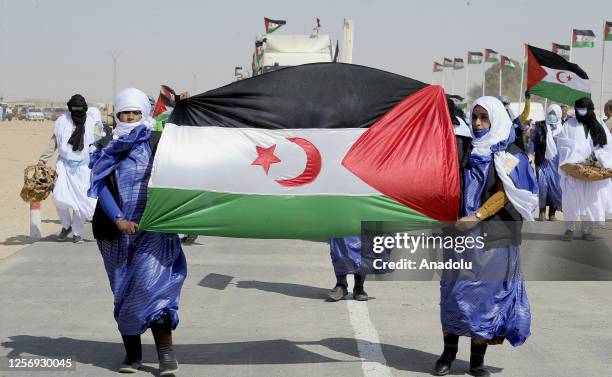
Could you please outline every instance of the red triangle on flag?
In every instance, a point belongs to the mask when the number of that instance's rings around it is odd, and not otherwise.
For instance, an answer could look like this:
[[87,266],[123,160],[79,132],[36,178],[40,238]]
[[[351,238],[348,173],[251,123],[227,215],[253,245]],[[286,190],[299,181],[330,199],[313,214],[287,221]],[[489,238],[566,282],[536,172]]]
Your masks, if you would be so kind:
[[527,50],[527,59],[528,63],[527,76],[527,89],[530,89],[541,81],[547,76],[547,72],[543,69],[536,59],[528,45]]
[[456,142],[444,90],[439,86],[428,86],[407,97],[384,115],[355,142],[342,161],[342,165],[366,183],[385,195],[410,208],[439,221],[453,221],[457,219],[459,206],[460,182]]

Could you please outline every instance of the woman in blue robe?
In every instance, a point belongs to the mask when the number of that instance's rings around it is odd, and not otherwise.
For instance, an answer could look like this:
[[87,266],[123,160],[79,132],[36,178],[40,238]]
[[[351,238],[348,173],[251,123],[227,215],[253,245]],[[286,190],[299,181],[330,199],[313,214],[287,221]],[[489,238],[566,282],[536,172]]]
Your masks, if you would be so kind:
[[471,113],[474,138],[468,162],[463,171],[464,180],[462,217],[454,225],[459,230],[465,232],[462,236],[482,237],[482,243],[461,253],[452,250],[444,250],[444,260],[471,262],[471,268],[444,271],[441,282],[441,319],[444,342],[444,350],[434,369],[434,375],[447,375],[456,356],[459,336],[471,337],[470,374],[474,376],[489,376],[490,372],[484,367],[484,357],[488,344],[499,344],[506,339],[514,346],[522,345],[530,334],[530,309],[520,264],[520,248],[522,219],[533,220],[532,212],[538,207],[537,182],[526,155],[515,143],[515,135],[512,123],[501,102],[493,97],[481,97],[474,102]]
[[548,219],[552,221],[556,220],[555,214],[557,210],[562,210],[562,192],[560,184],[560,176],[558,171],[559,165],[559,156],[554,138],[562,131],[562,111],[560,106],[556,104],[548,106],[546,120],[541,122],[537,122],[535,127],[530,146],[530,153],[535,154],[535,161],[536,173],[539,190],[539,221],[544,221],[546,218],[546,208],[548,205]]
[[92,154],[90,166],[92,170],[91,185],[88,195],[99,199],[93,223],[94,231],[114,297],[114,316],[126,350],[126,357],[119,369],[120,372],[134,372],[141,367],[142,353],[140,334],[151,328],[158,351],[160,375],[170,375],[179,369],[172,346],[172,330],[176,328],[179,321],[178,310],[180,291],[186,275],[186,260],[177,234],[138,231],[138,223],[143,214],[147,198],[147,188],[154,157],[151,127],[150,104],[147,96],[138,89],[130,88],[122,91],[117,95],[114,105],[117,126],[113,131],[112,140],[103,148],[98,149]]

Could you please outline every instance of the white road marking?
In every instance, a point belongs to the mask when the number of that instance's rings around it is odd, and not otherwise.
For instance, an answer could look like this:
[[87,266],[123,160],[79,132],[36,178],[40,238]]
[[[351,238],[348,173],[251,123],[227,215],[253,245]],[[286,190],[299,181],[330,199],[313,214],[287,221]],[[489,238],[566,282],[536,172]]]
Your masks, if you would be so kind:
[[392,377],[391,371],[387,364],[381,348],[378,334],[373,324],[370,319],[368,308],[366,302],[360,302],[350,299],[346,300],[351,324],[358,348],[359,356],[363,359],[362,366],[364,377]]

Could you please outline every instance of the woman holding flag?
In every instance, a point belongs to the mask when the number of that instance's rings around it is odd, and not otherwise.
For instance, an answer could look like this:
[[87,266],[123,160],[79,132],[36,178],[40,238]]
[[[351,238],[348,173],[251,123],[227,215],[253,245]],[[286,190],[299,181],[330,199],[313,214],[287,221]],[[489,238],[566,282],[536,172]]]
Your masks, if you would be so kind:
[[119,368],[119,372],[132,373],[141,367],[142,351],[140,335],[151,328],[159,356],[160,376],[170,375],[179,369],[172,346],[172,331],[179,324],[178,309],[180,292],[186,275],[186,260],[177,234],[137,231],[146,204],[148,182],[152,167],[154,153],[159,134],[151,131],[154,121],[149,115],[151,106],[148,97],[138,89],[130,88],[122,91],[116,96],[114,104],[116,125],[110,144],[92,154],[90,166],[92,170],[91,185],[88,193],[90,197],[98,197],[99,204],[94,215],[93,228],[114,296],[114,315],[126,349],[126,358]]
[[530,334],[530,309],[520,265],[520,247],[522,218],[533,220],[532,213],[538,206],[537,182],[526,155],[515,143],[514,128],[501,101],[493,97],[481,97],[474,102],[471,113],[474,138],[471,143],[472,148],[463,175],[464,180],[462,217],[456,222],[455,227],[473,237],[483,237],[484,248],[475,247],[461,253],[450,250],[444,250],[444,260],[472,262],[472,269],[458,270],[445,270],[441,282],[441,318],[444,343],[444,350],[434,369],[434,375],[447,375],[457,354],[459,335],[471,338],[470,374],[474,376],[489,376],[490,372],[484,366],[484,355],[489,344],[500,344],[506,339],[514,346],[522,345]]

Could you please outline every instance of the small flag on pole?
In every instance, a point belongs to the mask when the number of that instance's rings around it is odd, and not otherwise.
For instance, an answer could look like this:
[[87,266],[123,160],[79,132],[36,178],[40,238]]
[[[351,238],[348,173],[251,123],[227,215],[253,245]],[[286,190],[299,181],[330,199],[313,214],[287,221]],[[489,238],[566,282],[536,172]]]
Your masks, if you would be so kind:
[[507,57],[503,55],[501,55],[501,60],[500,64],[504,67],[513,69],[516,68],[512,60]]
[[491,49],[486,49],[485,52],[485,56],[484,58],[486,63],[497,63],[499,60],[498,56],[498,52],[495,51]]
[[453,60],[445,57],[443,59],[443,67],[446,68],[452,68],[453,66]]
[[265,39],[263,40],[259,40],[255,42],[255,52],[257,60],[258,62],[263,56],[263,44],[265,40]]
[[570,46],[568,45],[563,45],[552,42],[552,52],[557,54],[561,56],[567,60],[569,60],[570,52]]
[[442,72],[443,70],[443,65],[439,63],[435,62],[433,64],[433,72]]
[[572,48],[593,48],[595,43],[595,33],[591,30],[583,30],[573,29],[572,38]]
[[154,106],[153,114],[152,115],[155,120],[154,131],[162,131],[164,127],[164,123],[169,117],[173,110],[175,106],[175,100],[176,94],[173,89],[166,85],[161,85],[161,89],[157,100]]
[[476,52],[468,51],[467,63],[470,64],[481,64],[483,59],[483,54],[480,52]]
[[604,35],[604,41],[612,41],[612,22],[608,21],[607,20],[605,24]]
[[166,85],[161,85],[161,89],[157,100],[155,104],[153,113],[152,115],[154,118],[160,115],[165,113],[169,114],[175,106],[175,98],[176,94],[173,89]]
[[453,67],[454,70],[459,70],[464,68],[464,62],[462,58],[454,58],[454,62]]
[[286,20],[273,20],[268,18],[264,18],[264,22],[266,31],[266,33],[271,33],[273,32],[282,26],[286,24]]

